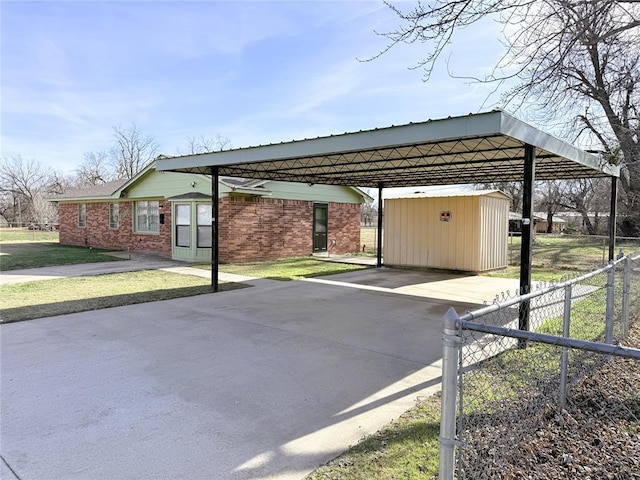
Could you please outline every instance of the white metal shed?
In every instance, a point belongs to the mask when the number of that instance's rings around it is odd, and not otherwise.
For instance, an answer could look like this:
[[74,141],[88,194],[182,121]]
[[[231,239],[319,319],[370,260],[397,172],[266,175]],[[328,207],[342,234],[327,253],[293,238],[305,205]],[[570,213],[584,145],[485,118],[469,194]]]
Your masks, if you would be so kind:
[[506,267],[508,259],[507,243],[510,197],[497,189],[477,191],[460,191],[449,193],[422,193],[396,198],[387,198],[384,202],[384,232],[383,251],[384,263],[388,266],[407,266],[478,272]]

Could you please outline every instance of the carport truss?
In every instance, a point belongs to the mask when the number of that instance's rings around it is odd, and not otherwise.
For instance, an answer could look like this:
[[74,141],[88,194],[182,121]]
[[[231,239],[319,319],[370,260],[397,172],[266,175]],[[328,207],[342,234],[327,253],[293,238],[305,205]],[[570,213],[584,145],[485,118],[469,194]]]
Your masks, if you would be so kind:
[[[210,174],[213,178],[213,223],[212,286],[217,291],[218,254],[217,245],[218,175],[271,180],[377,188],[381,206],[383,188],[519,181],[523,182],[523,222],[520,282],[521,292],[528,292],[531,284],[531,256],[533,193],[534,180],[548,180],[605,177],[611,177],[611,211],[609,259],[613,258],[614,252],[616,202],[619,167],[605,162],[598,156],[584,151],[535,128],[503,111],[497,110],[490,112],[309,139],[200,154],[172,157],[161,156],[156,159],[156,170]],[[378,230],[378,245],[381,245],[382,215],[379,207]],[[525,329],[528,325],[528,313],[521,323]],[[381,266],[381,249],[378,249],[378,266]]]

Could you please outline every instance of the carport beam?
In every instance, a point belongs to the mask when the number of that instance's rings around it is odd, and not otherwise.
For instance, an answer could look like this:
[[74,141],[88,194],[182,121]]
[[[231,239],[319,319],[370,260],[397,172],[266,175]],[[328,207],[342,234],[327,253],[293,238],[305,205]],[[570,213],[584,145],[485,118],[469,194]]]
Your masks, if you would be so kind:
[[383,185],[381,182],[378,186],[378,197],[377,232],[377,260],[376,267],[378,268],[382,267],[382,239],[383,217],[383,201],[382,197]]
[[[536,158],[534,146],[525,143],[524,150],[524,167],[523,192],[522,227],[520,269],[520,295],[530,293],[531,287],[532,240],[534,227],[533,212],[533,202]],[[530,306],[529,301],[525,301],[520,304],[519,311],[519,319],[518,328],[521,330],[529,330],[529,320]],[[523,348],[526,344],[524,340],[519,340],[519,347]]]
[[218,167],[211,167],[212,187],[212,248],[211,263],[211,288],[213,292],[218,292],[219,288],[218,275],[219,253],[219,233],[218,224],[219,212],[219,171]]

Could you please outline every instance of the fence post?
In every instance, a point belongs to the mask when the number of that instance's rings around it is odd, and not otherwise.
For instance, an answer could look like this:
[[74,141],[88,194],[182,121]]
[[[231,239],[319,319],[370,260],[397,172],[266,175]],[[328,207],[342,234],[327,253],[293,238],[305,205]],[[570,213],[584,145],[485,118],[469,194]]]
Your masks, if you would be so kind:
[[457,323],[459,317],[454,308],[450,308],[444,316],[443,341],[442,380],[441,415],[439,449],[439,480],[454,480],[455,469],[456,421],[456,411],[458,364],[459,350],[462,340],[458,334]]
[[625,340],[628,334],[629,320],[630,292],[631,269],[632,265],[632,261],[631,256],[626,256],[624,266],[623,287],[622,310],[621,319],[622,325],[621,338]]
[[[569,348],[564,346],[561,354],[560,375],[560,379],[559,406],[560,410],[564,409],[566,405],[566,397],[568,369],[568,358]],[[566,338],[570,337],[570,323],[572,300],[572,284],[565,285],[564,309],[563,322],[563,330],[562,335]]]
[[606,303],[605,326],[605,343],[612,344],[613,340],[614,314],[614,299],[615,291],[614,293],[615,279],[615,264],[611,261],[609,264],[610,268],[607,274],[607,292]]

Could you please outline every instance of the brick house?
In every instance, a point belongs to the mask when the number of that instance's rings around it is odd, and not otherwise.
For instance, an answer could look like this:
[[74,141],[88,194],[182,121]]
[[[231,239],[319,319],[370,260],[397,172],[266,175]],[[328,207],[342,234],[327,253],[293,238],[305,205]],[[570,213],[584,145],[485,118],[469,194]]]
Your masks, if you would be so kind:
[[[100,248],[161,253],[178,260],[207,262],[211,260],[212,231],[211,226],[211,178],[206,175],[156,171],[154,162],[133,178],[68,192],[50,199],[58,204],[60,244],[90,246]],[[309,255],[327,251],[338,254],[359,252],[360,243],[360,205],[370,198],[358,188],[223,177],[219,183],[219,253],[221,262],[248,262]]]

